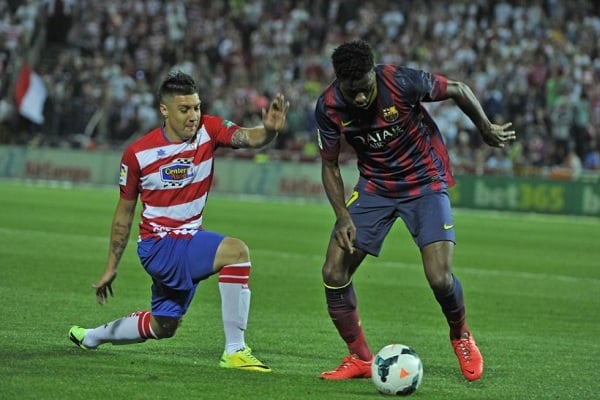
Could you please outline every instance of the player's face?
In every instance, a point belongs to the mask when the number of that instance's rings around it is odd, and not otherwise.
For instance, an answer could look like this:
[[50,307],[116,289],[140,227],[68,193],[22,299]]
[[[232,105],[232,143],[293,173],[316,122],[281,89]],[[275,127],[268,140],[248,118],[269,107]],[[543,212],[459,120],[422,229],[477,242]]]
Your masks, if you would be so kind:
[[339,87],[345,101],[357,108],[366,109],[371,105],[376,97],[376,75],[374,70],[371,70],[358,80],[339,80]]
[[184,141],[188,140],[194,136],[198,128],[201,115],[200,106],[201,103],[198,94],[180,95],[166,97],[160,105],[160,109],[165,121],[165,132],[168,138],[175,141],[179,140]]

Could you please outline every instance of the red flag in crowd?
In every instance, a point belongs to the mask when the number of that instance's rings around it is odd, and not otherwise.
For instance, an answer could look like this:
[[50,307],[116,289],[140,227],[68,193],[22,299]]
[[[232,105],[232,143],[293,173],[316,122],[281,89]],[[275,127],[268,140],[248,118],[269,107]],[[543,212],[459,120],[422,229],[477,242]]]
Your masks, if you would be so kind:
[[45,101],[47,97],[47,89],[41,77],[34,72],[26,63],[24,63],[18,77],[15,89],[15,95],[18,109],[20,114],[24,117],[35,123],[40,124],[44,122],[43,110]]

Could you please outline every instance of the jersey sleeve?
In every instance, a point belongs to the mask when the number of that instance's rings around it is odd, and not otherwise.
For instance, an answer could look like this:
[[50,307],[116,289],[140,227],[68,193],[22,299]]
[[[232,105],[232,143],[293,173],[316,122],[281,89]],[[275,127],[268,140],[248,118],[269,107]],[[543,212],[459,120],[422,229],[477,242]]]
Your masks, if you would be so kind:
[[397,71],[396,79],[397,83],[401,88],[411,103],[415,104],[421,102],[434,102],[446,99],[447,87],[447,78],[443,75],[432,73],[426,71],[409,68],[402,68]]
[[315,118],[317,129],[317,141],[319,148],[321,158],[328,160],[334,160],[338,159],[341,145],[340,142],[341,136],[337,126],[326,113],[325,100],[322,96],[317,101],[315,112]]
[[240,129],[240,126],[230,121],[220,117],[211,115],[203,115],[202,123],[212,140],[215,148],[220,147],[231,147],[232,138],[236,131]]
[[139,164],[134,151],[131,147],[128,147],[123,154],[121,159],[119,181],[120,197],[125,200],[136,200],[139,193],[139,184],[141,172]]
[[428,93],[426,97],[422,101],[440,101],[446,99],[447,87],[447,78],[442,75],[430,73],[423,73],[428,76],[426,79],[428,83]]

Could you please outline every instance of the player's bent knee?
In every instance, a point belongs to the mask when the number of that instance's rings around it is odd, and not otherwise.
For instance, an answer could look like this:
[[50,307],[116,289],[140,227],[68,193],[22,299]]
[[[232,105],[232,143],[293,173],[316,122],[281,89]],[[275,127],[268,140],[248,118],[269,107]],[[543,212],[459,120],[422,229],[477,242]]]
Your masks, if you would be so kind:
[[219,246],[215,258],[215,265],[222,266],[250,261],[249,249],[245,242],[239,239],[231,237],[226,237]]
[[154,332],[158,339],[164,339],[169,338],[174,336],[181,322],[181,318],[161,317],[157,317],[153,316],[152,328]]
[[338,287],[345,286],[349,282],[350,278],[348,271],[342,268],[339,268],[329,264],[324,264],[322,271],[322,277],[325,284],[332,287]]
[[452,290],[453,282],[451,274],[435,274],[428,277],[428,281],[430,286],[432,290],[436,293],[444,294]]

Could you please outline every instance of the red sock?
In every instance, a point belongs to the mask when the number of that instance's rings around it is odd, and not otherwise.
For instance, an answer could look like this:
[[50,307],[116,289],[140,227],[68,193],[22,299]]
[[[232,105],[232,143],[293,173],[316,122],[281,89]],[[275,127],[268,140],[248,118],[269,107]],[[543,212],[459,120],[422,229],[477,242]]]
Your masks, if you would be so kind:
[[151,313],[147,311],[138,311],[128,315],[127,317],[138,317],[137,325],[139,334],[142,339],[155,338],[157,337],[153,332],[150,325],[151,317]]
[[351,354],[355,354],[362,360],[372,360],[372,353],[369,348],[362,330],[357,310],[357,301],[352,282],[348,285],[340,288],[325,287],[329,315],[343,340],[345,341]]
[[373,355],[369,348],[362,330],[359,325],[360,331],[358,337],[353,341],[347,344],[349,350],[351,354],[356,354],[361,360],[370,361],[373,357]]

